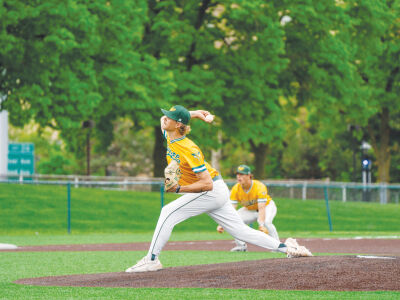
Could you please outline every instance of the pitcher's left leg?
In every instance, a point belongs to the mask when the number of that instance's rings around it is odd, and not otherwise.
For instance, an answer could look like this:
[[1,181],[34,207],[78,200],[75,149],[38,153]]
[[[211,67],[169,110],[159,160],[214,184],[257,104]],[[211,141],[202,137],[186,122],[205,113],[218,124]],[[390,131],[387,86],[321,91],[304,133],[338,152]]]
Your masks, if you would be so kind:
[[206,204],[206,201],[200,201],[208,192],[203,193],[187,193],[162,208],[152,240],[148,255],[151,256],[158,256],[162,249],[169,239],[175,225],[189,218],[203,213],[209,209]]

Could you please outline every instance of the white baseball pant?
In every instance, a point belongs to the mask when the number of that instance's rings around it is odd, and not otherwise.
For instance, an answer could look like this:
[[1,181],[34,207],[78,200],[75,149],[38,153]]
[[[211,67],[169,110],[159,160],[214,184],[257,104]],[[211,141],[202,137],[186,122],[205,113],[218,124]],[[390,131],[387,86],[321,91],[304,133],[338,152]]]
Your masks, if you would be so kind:
[[157,224],[148,253],[149,256],[153,255],[158,256],[162,249],[169,239],[175,225],[191,217],[206,213],[236,239],[256,245],[264,248],[281,252],[278,248],[280,244],[279,240],[273,238],[258,230],[253,229],[245,224],[231,204],[229,198],[230,193],[228,188],[223,180],[220,179],[213,182],[213,190],[201,193],[187,193],[174,201],[163,207],[159,218]]
[[[265,208],[265,216],[264,225],[268,230],[270,236],[275,239],[279,241],[279,236],[275,227],[272,222],[277,212],[277,208],[275,203],[272,199],[269,203]],[[258,211],[254,210],[249,210],[245,207],[243,207],[238,210],[239,217],[240,216],[244,223],[249,225],[250,224],[254,222],[258,219]],[[239,240],[235,240],[236,244],[242,246],[246,245],[245,244],[244,242]]]

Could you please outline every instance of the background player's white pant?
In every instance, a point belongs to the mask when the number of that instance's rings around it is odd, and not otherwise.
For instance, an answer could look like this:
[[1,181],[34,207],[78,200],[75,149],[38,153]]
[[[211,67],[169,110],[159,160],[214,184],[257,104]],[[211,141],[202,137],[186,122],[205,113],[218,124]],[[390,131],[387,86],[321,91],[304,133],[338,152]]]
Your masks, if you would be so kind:
[[[277,212],[277,208],[275,203],[272,199],[269,203],[265,208],[265,218],[264,225],[268,230],[270,236],[279,241],[279,236],[275,227],[272,222]],[[243,207],[238,210],[239,217],[240,216],[244,223],[249,225],[250,224],[258,220],[258,212],[255,210],[249,210],[245,207]],[[241,241],[236,239],[235,241],[237,245],[242,246],[246,245],[245,244],[245,243]]]
[[167,242],[172,232],[174,226],[183,221],[191,217],[204,213],[206,213],[220,225],[230,234],[235,238],[258,246],[272,250],[277,250],[280,244],[279,240],[273,238],[260,231],[251,228],[245,224],[231,204],[229,198],[229,190],[223,179],[213,182],[213,190],[201,193],[187,193],[174,201],[163,207],[154,233],[148,255],[154,255],[158,256],[164,246]]

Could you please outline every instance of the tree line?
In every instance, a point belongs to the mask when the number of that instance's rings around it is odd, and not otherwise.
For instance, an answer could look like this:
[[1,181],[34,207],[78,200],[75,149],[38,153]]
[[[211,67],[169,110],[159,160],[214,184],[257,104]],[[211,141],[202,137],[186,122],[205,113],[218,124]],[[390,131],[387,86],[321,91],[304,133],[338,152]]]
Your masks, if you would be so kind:
[[[192,109],[204,108],[218,115],[216,124],[210,128],[196,122],[192,137],[206,149],[221,150],[221,168],[228,170],[240,160],[253,166],[257,177],[328,177],[338,180],[354,180],[355,155],[359,166],[359,147],[363,139],[372,145],[371,155],[376,171],[376,180],[386,182],[399,180],[400,80],[400,0],[342,1],[295,0],[187,1],[66,0],[10,1],[0,0],[0,92],[5,99],[0,108],[8,110],[11,124],[22,127],[32,120],[42,129],[48,127],[58,130],[69,151],[78,159],[84,159],[86,137],[89,131],[96,146],[93,152],[106,163],[112,146],[118,144],[116,126],[121,119],[130,120],[134,140],[142,140],[133,134],[146,133],[146,141],[151,140],[151,153],[146,153],[152,162],[153,176],[163,176],[165,148],[159,129],[160,107],[167,108],[178,103]],[[93,122],[95,128],[81,128],[85,121]]]

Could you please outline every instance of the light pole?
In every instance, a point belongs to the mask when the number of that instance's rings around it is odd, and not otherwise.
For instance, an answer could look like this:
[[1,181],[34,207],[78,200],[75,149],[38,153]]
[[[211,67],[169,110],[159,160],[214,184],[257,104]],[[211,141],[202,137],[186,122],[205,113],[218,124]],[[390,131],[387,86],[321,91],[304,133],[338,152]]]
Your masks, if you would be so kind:
[[371,145],[364,141],[363,141],[361,146],[360,148],[362,152],[362,172],[363,192],[363,201],[370,201],[370,191],[368,187],[367,189],[367,184],[371,184],[371,166],[372,164],[368,154],[368,150],[372,149]]

